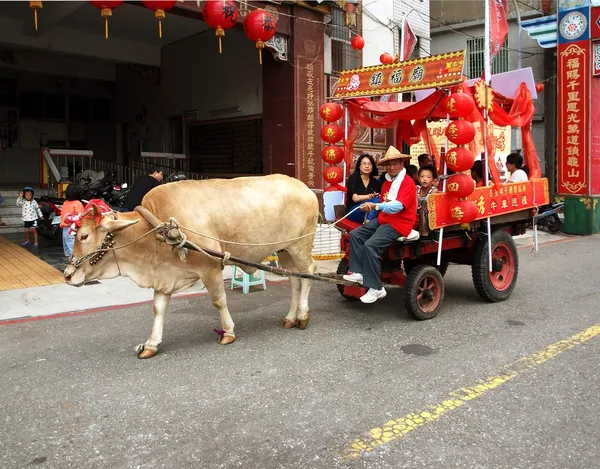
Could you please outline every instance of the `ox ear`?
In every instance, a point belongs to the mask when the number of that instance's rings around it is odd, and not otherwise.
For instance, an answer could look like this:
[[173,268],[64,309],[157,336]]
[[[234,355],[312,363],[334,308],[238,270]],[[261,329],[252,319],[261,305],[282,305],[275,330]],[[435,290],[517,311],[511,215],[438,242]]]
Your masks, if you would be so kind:
[[101,222],[101,226],[109,232],[113,233],[127,228],[139,222],[139,219],[131,220],[127,220],[109,219],[104,216]]

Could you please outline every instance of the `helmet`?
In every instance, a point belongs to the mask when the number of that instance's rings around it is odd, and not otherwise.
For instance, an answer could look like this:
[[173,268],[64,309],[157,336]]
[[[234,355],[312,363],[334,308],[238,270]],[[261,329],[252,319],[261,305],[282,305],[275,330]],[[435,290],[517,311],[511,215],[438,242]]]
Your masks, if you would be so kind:
[[168,177],[169,181],[170,181],[174,182],[189,179],[182,173],[175,173]]
[[22,192],[24,193],[28,191],[30,191],[32,194],[32,198],[34,194],[34,191],[32,187],[28,186],[27,186],[25,187],[24,187]]

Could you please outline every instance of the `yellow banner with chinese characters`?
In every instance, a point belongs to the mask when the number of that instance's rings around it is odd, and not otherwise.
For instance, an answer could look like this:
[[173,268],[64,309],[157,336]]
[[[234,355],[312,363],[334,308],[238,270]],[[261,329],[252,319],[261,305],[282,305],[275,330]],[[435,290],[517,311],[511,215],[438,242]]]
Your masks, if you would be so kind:
[[[501,127],[493,124],[496,148],[495,149],[495,159],[500,158],[503,163],[506,157],[511,151],[511,126]],[[442,147],[446,147],[446,140],[445,131],[447,126],[446,121],[435,121],[433,122],[428,122],[427,125],[433,142],[437,148],[438,154],[440,154]],[[411,163],[418,166],[418,154],[427,153],[425,143],[421,140],[419,143],[412,145],[410,149]],[[474,123],[476,131],[476,139],[478,139],[478,146],[483,153],[484,146],[482,133],[479,128],[479,123]],[[457,146],[448,140],[449,149]],[[474,159],[479,159],[477,154]]]

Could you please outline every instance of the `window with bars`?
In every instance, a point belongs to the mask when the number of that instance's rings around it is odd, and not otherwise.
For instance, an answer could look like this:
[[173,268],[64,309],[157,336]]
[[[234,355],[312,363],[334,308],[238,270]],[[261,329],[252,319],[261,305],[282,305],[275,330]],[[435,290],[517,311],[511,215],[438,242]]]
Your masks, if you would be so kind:
[[[479,38],[467,39],[466,44],[466,60],[465,73],[470,80],[481,76],[484,69],[484,56],[485,40],[484,36]],[[509,60],[508,41],[505,41],[498,54],[494,59],[492,65],[492,74],[502,73],[509,71]]]
[[[345,24],[345,14],[341,9],[333,8],[331,27],[332,55],[332,73],[339,73],[345,70],[353,69],[361,67],[362,59],[361,52],[354,50],[351,46],[350,30]],[[361,27],[360,15],[357,15],[357,30],[360,31]]]

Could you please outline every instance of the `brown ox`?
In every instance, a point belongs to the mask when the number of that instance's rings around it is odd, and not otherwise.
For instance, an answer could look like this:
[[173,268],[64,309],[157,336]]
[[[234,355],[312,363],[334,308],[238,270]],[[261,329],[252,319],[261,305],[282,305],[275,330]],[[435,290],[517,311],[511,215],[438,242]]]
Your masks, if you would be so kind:
[[[143,198],[142,205],[163,222],[173,216],[182,227],[219,239],[242,244],[233,244],[217,241],[183,230],[189,240],[201,247],[223,252],[228,251],[232,256],[258,262],[277,250],[282,265],[289,270],[313,274],[317,268],[312,256],[314,232],[317,225],[318,203],[315,195],[301,181],[282,175],[270,175],[226,180],[182,181],[163,185],[153,189]],[[130,246],[119,249],[151,230],[153,226],[137,212],[104,215],[99,222],[91,217],[84,219],[76,235],[73,260],[91,254],[100,247],[108,234],[112,233],[115,250],[107,252],[100,260],[68,266],[64,273],[67,283],[74,286],[80,286],[93,279],[109,279],[120,275],[130,277],[138,286],[154,289],[154,324],[148,340],[135,348],[140,358],[148,358],[156,354],[162,339],[165,314],[171,295],[189,288],[199,280],[204,284],[219,312],[224,333],[222,345],[235,341],[234,324],[227,307],[221,260],[199,253],[189,251],[186,262],[181,262],[177,251],[157,239],[154,233],[142,238]],[[291,307],[283,322],[284,327],[306,327],[309,319],[308,299],[311,281],[291,277]],[[242,266],[250,274],[257,269]],[[92,216],[98,213],[94,206]]]

